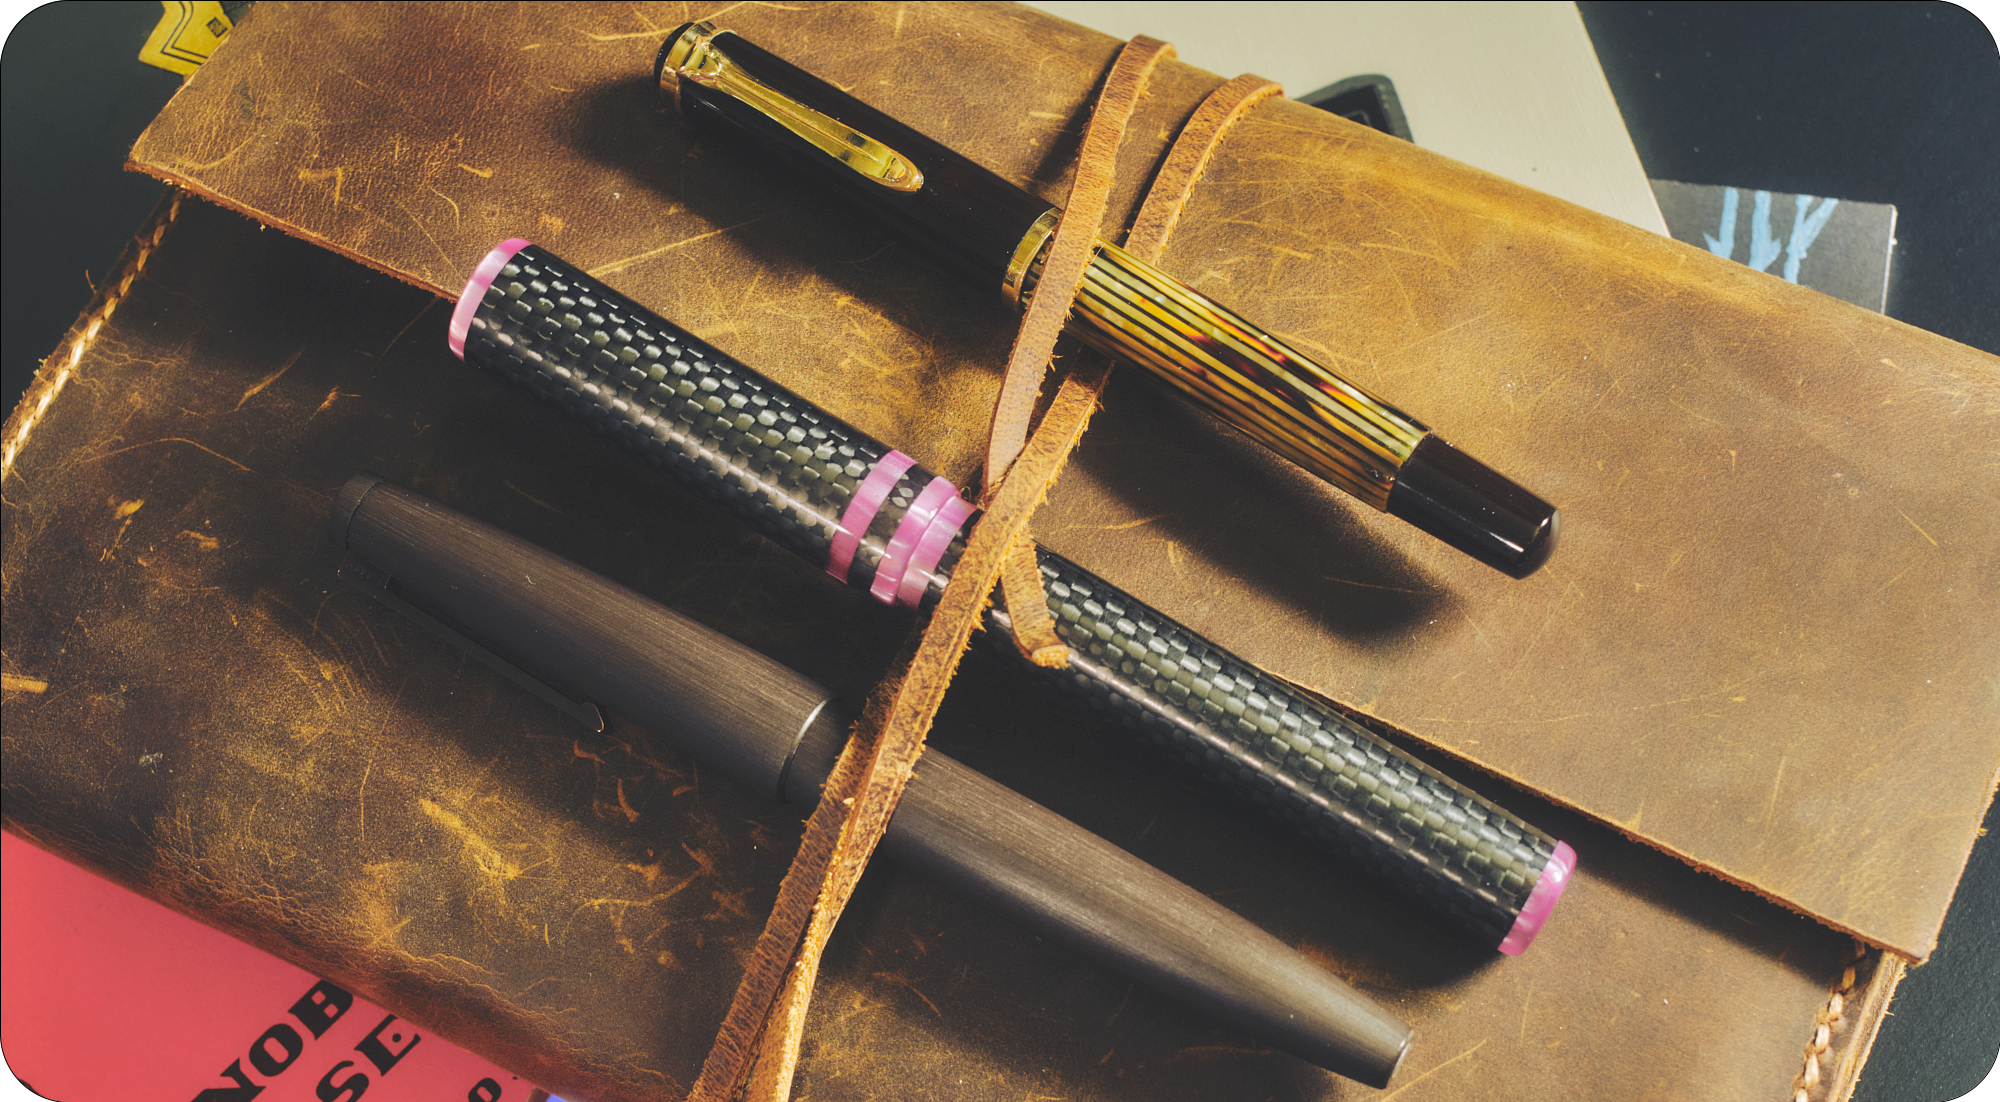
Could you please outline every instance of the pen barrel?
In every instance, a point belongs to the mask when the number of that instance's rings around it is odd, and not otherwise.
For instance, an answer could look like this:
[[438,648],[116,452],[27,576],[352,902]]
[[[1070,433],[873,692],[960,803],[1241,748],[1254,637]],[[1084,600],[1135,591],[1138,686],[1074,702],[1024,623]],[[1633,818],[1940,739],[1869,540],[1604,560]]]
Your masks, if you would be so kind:
[[1325,705],[1260,670],[1060,556],[1038,548],[1047,602],[1056,630],[1071,650],[1069,667],[1053,671],[1023,659],[1012,644],[1002,607],[983,637],[984,648],[1139,736],[1183,768],[1253,804],[1319,844],[1421,900],[1486,943],[1514,955],[1523,951],[1541,922],[1531,903],[1538,887],[1547,895],[1566,877],[1560,843]]
[[[825,690],[787,668],[600,575],[411,491],[362,474],[339,494],[330,524],[337,543],[390,579],[398,599],[533,674],[558,678],[557,689],[602,704],[759,793],[810,807],[847,738],[848,724]],[[1410,1037],[1408,1027],[1271,935],[1153,867],[944,755],[928,750],[921,759],[882,841],[885,855],[942,878],[1017,921],[1319,1066],[1379,1087],[1387,1084]]]
[[[985,286],[999,288],[1018,247],[1037,221],[1053,207],[949,148],[731,32],[713,33],[702,24],[688,24],[669,35],[656,60],[656,79],[676,93],[684,117],[697,132],[723,141],[723,148],[752,149],[780,166],[787,177],[794,173],[843,194],[910,232],[910,241],[940,263]],[[888,149],[921,171],[921,185],[907,191],[888,185],[802,139],[800,133],[753,101],[725,90],[729,76],[704,77],[699,70],[715,70],[751,80],[793,104],[831,120]],[[670,64],[691,51],[708,64]]]
[[[1070,330],[1113,358],[1143,366],[1193,400],[1274,452],[1380,510],[1386,508],[1400,467],[1428,432],[1425,426],[1372,394],[1329,371],[1239,315],[1117,246],[1099,242],[1072,310]],[[1031,296],[1040,273],[1037,262],[1024,282],[1023,297]]]
[[936,576],[964,551],[963,523],[972,512],[949,482],[533,245],[516,238],[490,253],[453,313],[452,345],[468,362],[503,374],[678,476],[699,492],[844,582],[892,603],[915,605],[943,586]]
[[[868,437],[538,248],[512,241],[491,254],[460,299],[452,337],[468,361],[510,377],[689,483],[769,536],[834,572],[838,541],[857,547],[844,580],[887,601],[918,605],[941,594],[973,517],[949,486]],[[1566,847],[1385,741],[1342,713],[1263,673],[1061,556],[1038,548],[1049,612],[1073,655],[1070,668],[1052,672],[1033,665],[1013,645],[1004,607],[995,605],[981,638],[986,651],[1096,709],[1189,769],[1406,890],[1506,953],[1526,948],[1567,874]],[[886,495],[878,505],[861,500],[870,488]]]

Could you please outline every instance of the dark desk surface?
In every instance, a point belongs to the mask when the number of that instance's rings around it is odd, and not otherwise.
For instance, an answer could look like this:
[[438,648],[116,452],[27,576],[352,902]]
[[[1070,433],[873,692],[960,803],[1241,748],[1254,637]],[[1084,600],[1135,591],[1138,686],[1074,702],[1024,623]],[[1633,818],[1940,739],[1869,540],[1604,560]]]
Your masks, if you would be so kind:
[[[2000,125],[2000,59],[1991,34],[1965,10],[1943,3],[1778,4],[1585,2],[1579,8],[1650,177],[1891,203],[1900,210],[1889,298],[1890,316],[1991,352],[2000,353]],[[4,402],[10,410],[42,358],[54,348],[161,192],[160,183],[120,171],[130,145],[181,80],[133,60],[162,9],[151,0],[53,4],[28,13],[7,38],[4,60]],[[1857,1094],[1857,1102],[1940,1102],[1963,1095],[1987,1074],[2000,1047],[2000,844],[1992,836],[2000,817],[1988,813],[1988,835],[1976,849],[1933,960],[1903,981]]]

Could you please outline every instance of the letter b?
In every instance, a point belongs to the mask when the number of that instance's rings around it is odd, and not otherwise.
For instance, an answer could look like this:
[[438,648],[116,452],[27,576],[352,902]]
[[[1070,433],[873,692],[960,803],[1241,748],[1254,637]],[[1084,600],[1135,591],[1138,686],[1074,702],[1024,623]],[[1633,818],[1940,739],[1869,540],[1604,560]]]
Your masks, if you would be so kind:
[[308,1028],[315,1040],[319,1038],[352,1006],[353,998],[351,994],[329,982],[321,981],[291,1007],[290,1013]]

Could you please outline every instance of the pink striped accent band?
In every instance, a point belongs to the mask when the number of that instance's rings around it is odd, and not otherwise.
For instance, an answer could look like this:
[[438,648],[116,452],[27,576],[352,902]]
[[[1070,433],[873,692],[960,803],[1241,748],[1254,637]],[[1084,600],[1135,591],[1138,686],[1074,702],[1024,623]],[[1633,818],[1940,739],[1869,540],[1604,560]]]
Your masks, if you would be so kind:
[[881,458],[861,483],[844,512],[830,546],[826,569],[836,580],[845,584],[859,544],[890,491],[916,461],[899,451],[892,450]]
[[897,602],[913,608],[918,606],[931,583],[939,559],[972,512],[972,507],[961,499],[954,488],[952,497],[942,505],[913,550],[910,562],[897,589]]
[[957,498],[957,488],[943,477],[934,477],[913,503],[897,526],[871,584],[871,595],[886,604],[896,604],[898,591],[911,559],[911,553],[927,530],[939,509],[948,501]]
[[1576,853],[1567,843],[1558,841],[1549,861],[1507,937],[1498,946],[1499,952],[1512,956],[1522,955],[1533,941],[1563,893],[1576,866]]
[[486,291],[505,264],[519,251],[531,244],[527,239],[511,238],[491,250],[475,269],[458,299],[451,318],[448,333],[448,344],[452,351],[463,361],[465,337]]

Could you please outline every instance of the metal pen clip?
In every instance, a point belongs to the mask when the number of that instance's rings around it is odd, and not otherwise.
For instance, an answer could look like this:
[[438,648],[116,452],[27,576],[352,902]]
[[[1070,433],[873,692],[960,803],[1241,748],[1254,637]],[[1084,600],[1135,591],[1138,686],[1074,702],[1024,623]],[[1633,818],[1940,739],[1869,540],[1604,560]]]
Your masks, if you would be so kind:
[[924,174],[907,158],[882,143],[792,99],[756,80],[730,61],[713,42],[719,32],[711,22],[697,22],[689,25],[667,48],[661,72],[707,86],[743,102],[869,180],[898,191],[916,192],[924,185]]
[[338,576],[356,588],[402,614],[567,715],[597,732],[605,730],[603,714],[595,704],[577,700],[551,686],[413,603],[397,591],[394,579],[352,551],[346,553],[338,570]]

